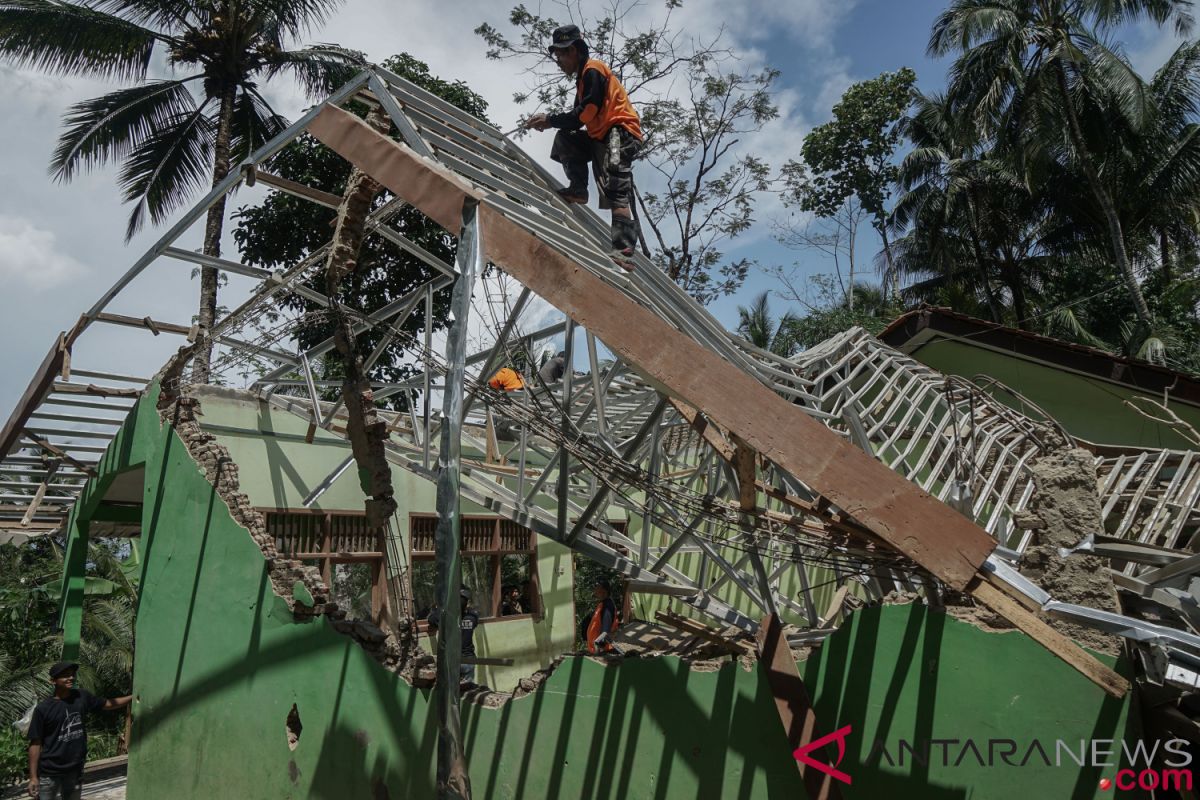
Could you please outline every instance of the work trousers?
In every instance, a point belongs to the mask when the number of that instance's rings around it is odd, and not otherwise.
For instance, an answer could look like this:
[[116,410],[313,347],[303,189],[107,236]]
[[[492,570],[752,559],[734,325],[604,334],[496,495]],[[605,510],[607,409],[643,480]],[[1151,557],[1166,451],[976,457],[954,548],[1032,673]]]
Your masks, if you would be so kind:
[[588,184],[588,167],[592,168],[600,195],[600,209],[630,208],[632,200],[632,163],[640,152],[642,143],[620,125],[610,129],[603,139],[592,139],[583,128],[571,131],[559,130],[555,136],[550,155],[552,159],[562,164],[571,188],[585,191]]

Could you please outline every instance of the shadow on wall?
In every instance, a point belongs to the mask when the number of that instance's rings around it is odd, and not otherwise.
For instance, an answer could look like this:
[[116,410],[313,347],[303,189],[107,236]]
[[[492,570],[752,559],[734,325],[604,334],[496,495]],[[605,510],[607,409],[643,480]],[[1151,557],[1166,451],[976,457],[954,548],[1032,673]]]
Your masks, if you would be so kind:
[[[1111,698],[1020,632],[987,632],[919,604],[861,609],[801,667],[824,731],[851,725],[842,769],[853,778],[852,786],[839,786],[845,798],[930,798],[947,800],[1024,797],[1100,797],[1099,780],[1116,774],[1117,767],[1049,766],[1035,753],[1019,767],[1036,739],[1054,762],[1056,739],[1078,746],[1080,740],[1137,738],[1126,700]],[[835,746],[828,746],[817,759],[836,762]],[[1015,748],[1010,765],[1001,757]]]
[[696,672],[677,658],[634,660],[607,667],[582,657],[566,659],[540,692],[494,711],[473,706],[464,710],[464,737],[477,797],[549,798],[568,797],[602,800],[632,797],[653,798],[804,797],[797,771],[777,721],[769,688],[759,673],[747,674],[737,664],[727,663],[715,672]]

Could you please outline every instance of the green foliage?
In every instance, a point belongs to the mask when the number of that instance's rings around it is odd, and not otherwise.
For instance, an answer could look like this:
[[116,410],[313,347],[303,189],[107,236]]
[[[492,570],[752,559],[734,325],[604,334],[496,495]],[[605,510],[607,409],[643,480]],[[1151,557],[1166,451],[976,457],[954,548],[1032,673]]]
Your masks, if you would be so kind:
[[737,332],[758,348],[786,357],[791,356],[796,348],[792,333],[799,319],[792,313],[788,311],[776,321],[769,307],[769,292],[764,291],[753,299],[749,307],[738,306],[739,320]]
[[[22,546],[0,545],[0,636],[0,726],[8,727],[37,700],[50,694],[45,670],[60,657],[62,642],[57,630],[58,604],[53,598],[63,567],[61,549],[48,537],[41,537]],[[136,550],[122,540],[114,544],[99,540],[88,545],[87,577],[102,579],[112,587],[108,592],[89,595],[84,600],[79,678],[80,685],[101,696],[120,696],[130,692],[133,661],[134,622],[137,588],[130,562],[137,562]]]
[[861,327],[871,334],[879,334],[902,309],[890,300],[887,294],[877,286],[857,283],[854,287],[854,306],[850,305],[849,298],[842,294],[834,278],[827,275],[817,275],[809,278],[816,297],[809,313],[801,318],[793,317],[781,335],[787,337],[794,350],[804,350],[855,326]]
[[6,726],[0,730],[0,787],[21,782],[28,780],[28,747],[26,739],[10,726]]
[[[274,190],[257,206],[240,208],[234,215],[236,226],[233,234],[244,262],[276,271],[299,262],[327,245],[337,211]],[[372,313],[436,276],[434,270],[415,256],[378,235],[365,237],[358,260],[358,268],[342,281],[338,299],[350,307]],[[270,162],[271,171],[285,178],[340,196],[352,171],[350,164],[306,134],[282,150]],[[384,62],[383,66],[474,115],[484,117],[487,103],[460,81],[447,81],[430,74],[427,64],[402,53]],[[456,240],[414,208],[406,205],[387,220],[392,228],[442,260],[453,264]],[[333,324],[319,305],[294,293],[284,300],[283,310],[304,315],[303,323],[297,327],[297,340],[302,349],[311,347],[333,335]],[[377,362],[376,373],[385,381],[398,381],[411,371],[400,364],[406,347],[402,337],[397,337]],[[358,337],[360,352],[371,353],[388,330],[378,325]],[[343,369],[341,359],[333,356],[317,365],[322,378],[339,380]],[[444,323],[449,301],[444,292],[434,295],[435,320],[439,329]],[[424,324],[423,313],[412,314],[401,330],[416,334]],[[326,294],[324,271],[317,271],[306,285]],[[393,198],[385,191],[375,200],[375,209]],[[336,398],[340,393],[334,388],[326,396]],[[359,116],[366,115],[365,107],[357,106]]]
[[899,123],[911,103],[916,75],[909,67],[893,73],[885,73],[873,79],[853,84],[834,107],[832,120],[815,128],[805,137],[802,148],[803,163],[789,162],[784,169],[789,191],[802,209],[826,218],[834,215],[851,196],[855,196],[863,209],[875,219],[878,227],[884,225],[887,213],[886,206],[892,186],[898,177],[898,168],[894,162],[895,151],[902,137]]

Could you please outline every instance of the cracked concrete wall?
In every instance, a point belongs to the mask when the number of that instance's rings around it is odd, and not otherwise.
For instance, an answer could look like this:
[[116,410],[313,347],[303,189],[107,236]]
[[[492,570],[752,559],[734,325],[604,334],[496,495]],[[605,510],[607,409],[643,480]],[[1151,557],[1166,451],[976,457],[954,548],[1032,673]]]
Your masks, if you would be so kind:
[[[1058,550],[1074,548],[1085,536],[1104,531],[1093,455],[1085,449],[1062,447],[1040,457],[1031,464],[1035,487],[1024,523],[1035,527],[1034,536],[1022,559],[1021,571],[1050,594],[1056,600],[1119,613],[1116,589],[1107,571],[1107,559],[1085,554],[1074,554],[1064,558]],[[1052,618],[1050,624],[1083,646],[1097,652],[1113,655],[1120,653],[1119,639],[1091,628]]]

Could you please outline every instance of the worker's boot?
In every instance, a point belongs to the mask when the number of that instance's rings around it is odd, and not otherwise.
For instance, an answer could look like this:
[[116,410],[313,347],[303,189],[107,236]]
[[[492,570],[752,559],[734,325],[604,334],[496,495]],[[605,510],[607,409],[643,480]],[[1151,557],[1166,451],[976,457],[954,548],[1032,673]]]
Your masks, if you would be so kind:
[[614,215],[612,219],[611,235],[612,257],[619,265],[628,270],[632,270],[634,266],[633,258],[637,241],[638,225],[633,219]]
[[569,204],[586,204],[588,200],[588,162],[563,161],[564,171],[568,180],[568,186],[558,190],[559,196]]

